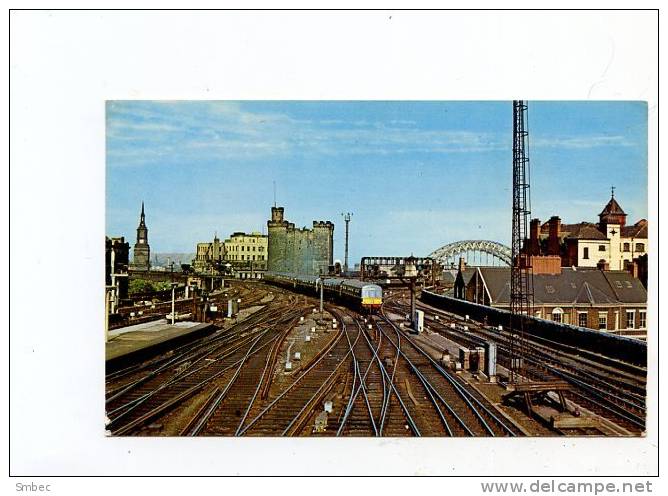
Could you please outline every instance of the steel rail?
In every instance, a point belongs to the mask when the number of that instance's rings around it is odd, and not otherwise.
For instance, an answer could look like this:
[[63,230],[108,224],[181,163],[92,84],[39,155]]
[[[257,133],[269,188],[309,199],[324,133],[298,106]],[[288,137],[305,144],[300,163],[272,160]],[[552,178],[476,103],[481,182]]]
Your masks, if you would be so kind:
[[[153,395],[202,370],[208,367],[212,364],[225,359],[229,357],[245,346],[248,342],[252,341],[252,337],[223,354],[218,357],[212,362],[203,365],[186,373],[178,374],[173,377],[169,380],[162,383],[156,388],[151,390],[136,398],[108,412],[107,415],[112,415],[117,412],[127,409],[128,410],[112,420],[112,422],[124,415],[149,398]],[[262,331],[261,337],[268,333],[269,329]]]
[[235,436],[237,436],[243,425],[262,387],[263,382],[266,375],[269,369],[269,365],[273,362],[272,358],[274,349],[279,348],[282,340],[278,340],[278,335],[274,340],[274,344],[272,348],[265,361],[265,365],[260,380],[258,383],[253,395],[244,414],[241,419],[239,424],[235,432]]
[[[502,430],[515,437],[515,432],[512,430],[484,405],[471,393],[455,380],[451,376],[448,372],[439,365],[436,361],[412,341],[408,336],[404,336],[407,341],[436,368],[443,377],[453,386],[460,396],[469,406],[473,412],[490,435],[495,436],[493,431],[485,419],[483,419],[478,409],[473,406],[471,400],[477,404],[479,408],[484,411],[501,426]],[[393,327],[395,326],[386,316],[383,309],[381,310],[382,318]]]
[[[256,328],[272,318],[274,311],[269,314],[265,315],[257,321],[251,322],[245,321],[238,324],[239,328],[234,330],[234,334],[230,334],[231,328],[225,333],[208,340],[203,343],[195,345],[195,350],[190,344],[176,349],[180,351],[185,350],[184,354],[170,358],[156,369],[150,372],[146,375],[130,383],[123,386],[111,396],[105,400],[106,405],[111,402],[165,371],[181,363],[185,363],[189,360],[196,359],[188,368],[198,362],[222,348],[231,344],[236,340],[240,340],[244,344],[248,342],[247,335],[241,335],[251,327],[255,326]],[[252,333],[260,331],[255,329],[250,332]],[[277,313],[276,319],[280,317]]]
[[[441,401],[448,411],[455,419],[460,426],[471,436],[475,436],[474,432],[470,429],[464,420],[454,410],[447,400],[445,400],[431,383],[411,360],[395,345],[398,351],[398,355],[403,357],[421,382],[433,401],[437,411],[448,432],[452,435],[452,431],[448,423],[437,404],[433,396],[434,394]],[[381,327],[377,322],[378,329],[387,336]],[[398,332],[393,326],[393,330],[398,333]],[[388,336],[388,341],[392,342],[390,338]]]
[[[337,436],[340,435],[354,407],[354,403],[359,394],[360,390],[362,391],[369,415],[375,436],[378,436],[379,434],[373,415],[365,385],[366,377],[371,367],[372,359],[363,376],[362,375],[359,366],[359,361],[355,355],[354,348],[362,334],[362,329],[358,327],[358,333],[354,343],[351,342],[347,332],[347,326],[342,318],[341,319],[343,330],[347,338],[353,362],[354,375],[353,386],[349,400],[348,406],[337,431]],[[359,376],[360,385],[355,391],[355,379]]]
[[382,365],[380,368],[382,374],[384,374],[390,385],[391,391],[393,391],[398,400],[406,418],[408,422],[409,426],[416,436],[420,437],[421,435],[420,431],[412,417],[409,412],[401,396],[397,390],[385,368]]
[[[210,345],[217,340],[229,338],[232,332],[236,334],[241,332],[237,328],[247,327],[253,325],[259,325],[262,321],[271,318],[271,314],[277,311],[267,308],[257,312],[247,319],[232,326],[223,333],[216,333],[211,336],[203,337],[198,344],[188,343],[171,350],[174,354],[183,352],[189,353],[197,351]],[[165,360],[165,358],[164,358],[133,365],[124,369],[119,370],[106,375],[105,382],[108,384],[126,376],[156,365]],[[180,355],[172,358],[167,357],[168,361],[172,362],[182,357]]]
[[[316,367],[338,343],[343,338],[343,333],[340,333],[338,338],[332,341],[328,347],[324,349],[320,357],[314,362],[289,386],[271,402],[249,423],[238,433],[238,436],[242,436],[272,408],[289,392],[308,375],[308,373]],[[346,354],[332,373],[336,372],[341,365],[346,361],[348,354]]]
[[[175,397],[162,403],[131,422],[125,425],[113,433],[115,435],[122,435],[158,416],[168,409],[182,401],[198,391],[211,380],[218,377],[228,370],[232,369],[235,365],[239,364],[234,376],[228,383],[223,393],[226,394],[232,384],[238,375],[244,362],[250,355],[258,352],[272,341],[270,341],[251,353],[252,347],[243,358],[234,364],[220,371],[213,376],[192,386],[186,390],[180,393]],[[258,336],[253,346],[257,343],[262,336]]]
[[[141,404],[146,399],[152,395],[162,390],[166,387],[174,384],[178,381],[187,377],[208,367],[213,363],[226,358],[245,346],[258,333],[266,334],[271,329],[280,323],[277,321],[272,326],[265,329],[254,329],[232,348],[225,351],[224,355],[219,355],[211,362],[191,370],[187,369],[177,374],[166,382],[161,383],[158,387],[124,404],[117,407],[109,412],[108,415],[111,415],[128,407],[130,411],[135,407],[137,403]],[[217,346],[214,351],[216,351],[221,347]],[[158,375],[152,375],[153,378]]]
[[[448,433],[452,436],[453,433],[447,421],[434,397],[434,393],[443,404],[451,415],[454,417],[457,422],[469,435],[473,436],[474,434],[464,421],[454,410],[451,406],[440,394],[414,363],[404,355],[404,356],[414,372],[422,382],[423,386],[429,395]],[[399,356],[401,345],[401,334],[395,326],[391,326],[397,335],[398,344],[397,351],[397,357]],[[384,331],[378,326],[379,330],[385,335]],[[388,338],[390,342],[392,341]]]
[[[604,403],[599,403],[576,391],[570,391],[570,393],[590,402],[612,414],[630,422],[637,427],[645,429],[645,419],[638,415],[625,409],[619,403],[632,407],[645,413],[645,407],[610,391],[604,390],[592,384],[588,384],[580,379],[574,374],[566,370],[562,370],[553,365],[549,365],[540,359],[541,356],[547,357],[554,360],[555,358],[544,352],[536,351],[529,351],[525,356],[525,360],[537,367],[545,370],[579,387],[586,392],[595,396]],[[491,335],[498,344],[500,349],[507,353],[507,347],[506,342],[502,340],[505,336]],[[602,382],[612,389],[614,386],[608,382],[598,380],[594,377],[591,377],[597,382]],[[479,342],[483,343],[482,337],[472,336]],[[486,330],[482,330],[489,335],[493,334]],[[450,328],[447,332],[453,333]],[[467,335],[466,338],[472,338]],[[611,398],[618,401],[612,401]]]

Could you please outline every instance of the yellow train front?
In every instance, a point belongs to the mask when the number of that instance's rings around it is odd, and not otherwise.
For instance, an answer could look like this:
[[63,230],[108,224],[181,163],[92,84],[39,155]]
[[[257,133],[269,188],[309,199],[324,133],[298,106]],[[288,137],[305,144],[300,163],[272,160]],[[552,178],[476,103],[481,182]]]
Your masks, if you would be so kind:
[[354,279],[344,279],[341,283],[341,292],[349,297],[348,299],[363,312],[368,313],[376,313],[380,308],[382,304],[383,292],[382,288],[378,285]]

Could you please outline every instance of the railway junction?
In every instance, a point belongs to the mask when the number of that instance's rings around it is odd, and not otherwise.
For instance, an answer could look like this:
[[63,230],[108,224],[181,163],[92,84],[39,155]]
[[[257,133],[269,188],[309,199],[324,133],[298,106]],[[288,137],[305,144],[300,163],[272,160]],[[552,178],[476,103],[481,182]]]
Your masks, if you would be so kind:
[[[277,284],[270,279],[263,282],[226,281],[226,286],[210,296],[207,306],[221,311],[201,313],[191,325],[163,320],[111,332],[107,343],[106,406],[108,436],[436,436],[448,437],[589,436],[642,436],[645,426],[646,364],[613,356],[583,336],[581,345],[529,335],[525,336],[522,372],[525,384],[510,382],[513,336],[486,316],[482,318],[448,307],[447,301],[425,289],[413,303],[406,287],[383,287],[382,302],[372,312],[328,286],[301,289],[295,284]],[[424,319],[418,335],[411,327],[411,303]],[[612,336],[622,348],[629,340]]]

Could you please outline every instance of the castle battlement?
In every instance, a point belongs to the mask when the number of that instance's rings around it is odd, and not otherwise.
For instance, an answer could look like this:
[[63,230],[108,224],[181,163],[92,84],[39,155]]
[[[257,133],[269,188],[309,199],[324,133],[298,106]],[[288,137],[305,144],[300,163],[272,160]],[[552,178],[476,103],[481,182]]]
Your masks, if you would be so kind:
[[297,228],[295,224],[284,219],[284,207],[271,207],[271,220],[267,220],[268,232],[268,262],[267,267],[269,271],[316,275],[327,271],[328,267],[333,264],[333,238],[334,224],[330,221],[313,221],[313,228]]

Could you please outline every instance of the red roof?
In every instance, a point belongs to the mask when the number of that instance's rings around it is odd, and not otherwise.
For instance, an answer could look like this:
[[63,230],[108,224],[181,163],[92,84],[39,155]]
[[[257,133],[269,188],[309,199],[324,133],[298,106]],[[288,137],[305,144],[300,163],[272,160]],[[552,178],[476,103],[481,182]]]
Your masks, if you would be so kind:
[[605,207],[603,211],[599,214],[599,216],[612,214],[617,215],[626,215],[625,213],[617,202],[613,196]]

